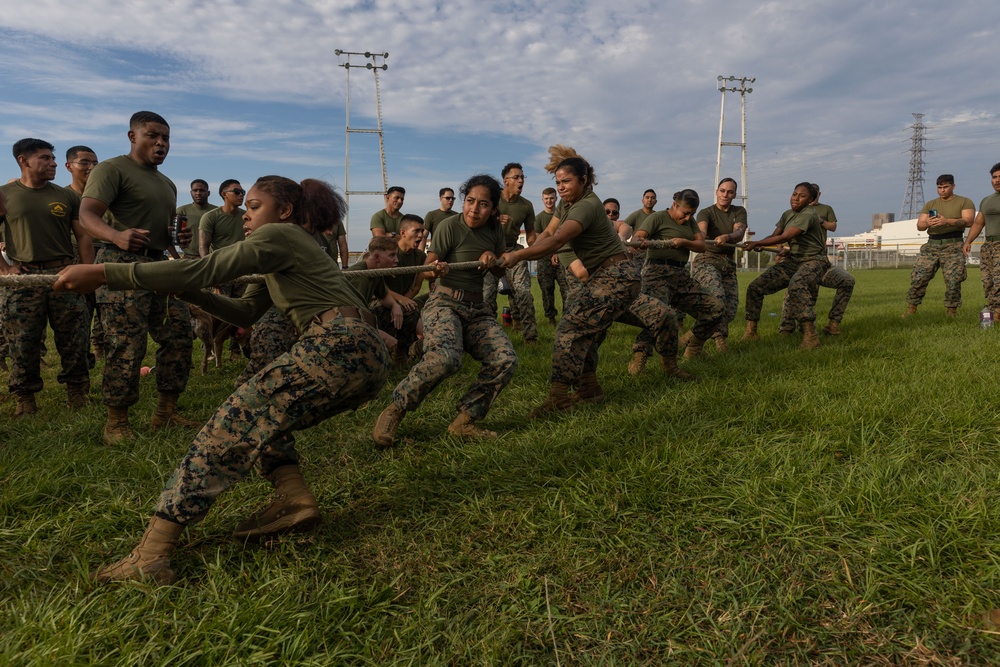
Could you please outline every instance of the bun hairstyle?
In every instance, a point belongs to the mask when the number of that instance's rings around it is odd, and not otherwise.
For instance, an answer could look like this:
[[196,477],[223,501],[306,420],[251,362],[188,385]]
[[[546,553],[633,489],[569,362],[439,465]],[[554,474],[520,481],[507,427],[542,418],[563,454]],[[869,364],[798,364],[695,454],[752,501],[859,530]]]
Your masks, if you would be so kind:
[[698,208],[700,205],[700,198],[697,192],[692,189],[685,189],[673,194],[673,201],[682,205],[692,208]]
[[566,168],[579,178],[584,181],[587,187],[591,189],[597,184],[596,175],[592,166],[571,147],[558,144],[548,148],[550,159],[545,167],[546,171],[553,174],[560,169]]
[[273,196],[279,206],[290,203],[292,210],[288,222],[310,227],[314,233],[322,233],[332,229],[342,221],[347,211],[346,201],[329,183],[316,179],[304,179],[301,184],[282,176],[271,175],[260,177],[254,186]]

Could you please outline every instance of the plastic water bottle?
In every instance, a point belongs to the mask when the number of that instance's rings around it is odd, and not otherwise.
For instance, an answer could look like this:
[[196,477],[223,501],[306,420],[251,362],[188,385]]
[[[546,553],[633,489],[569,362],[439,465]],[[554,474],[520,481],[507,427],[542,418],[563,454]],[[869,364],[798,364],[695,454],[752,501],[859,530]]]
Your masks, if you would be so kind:
[[993,327],[993,314],[991,310],[987,304],[980,312],[980,325],[981,329],[989,329]]
[[507,327],[512,326],[513,322],[511,313],[510,308],[505,306],[502,310],[502,324]]

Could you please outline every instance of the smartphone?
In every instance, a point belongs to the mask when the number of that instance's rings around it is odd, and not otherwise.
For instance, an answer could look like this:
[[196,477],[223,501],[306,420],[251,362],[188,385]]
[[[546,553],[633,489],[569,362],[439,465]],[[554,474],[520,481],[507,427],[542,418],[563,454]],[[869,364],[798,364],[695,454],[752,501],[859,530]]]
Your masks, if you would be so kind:
[[928,213],[929,217],[933,218],[938,216],[938,211],[935,209],[931,209]]

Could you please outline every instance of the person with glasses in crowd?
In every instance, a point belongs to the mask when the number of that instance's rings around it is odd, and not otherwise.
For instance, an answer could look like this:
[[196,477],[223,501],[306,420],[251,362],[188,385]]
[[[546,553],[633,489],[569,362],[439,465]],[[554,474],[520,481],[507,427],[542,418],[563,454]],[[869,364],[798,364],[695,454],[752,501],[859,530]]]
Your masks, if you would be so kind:
[[434,227],[443,220],[458,214],[453,208],[455,200],[455,193],[453,189],[449,187],[444,187],[439,190],[439,195],[440,207],[430,211],[423,217],[423,224],[425,233],[424,237],[419,246],[419,250],[426,250],[426,240],[428,235],[433,235]]
[[241,208],[244,200],[245,192],[238,180],[232,179],[226,179],[220,186],[220,193],[223,199],[223,205],[205,214],[201,220],[198,237],[199,254],[203,258],[212,252],[244,240],[243,223],[243,217],[245,210]]
[[[67,149],[65,167],[71,176],[71,183],[66,187],[82,197],[89,175],[99,162],[98,158],[92,148],[82,145],[77,145]],[[91,351],[88,352],[88,362],[91,368],[95,367],[97,356],[103,359],[104,349],[104,335],[99,316],[95,317],[97,310],[96,296],[93,292],[84,295],[87,311],[86,330],[89,334]],[[0,312],[4,311],[6,306],[1,304],[6,298],[7,290],[0,290]],[[74,235],[72,239],[79,259],[79,253]],[[0,331],[4,331],[4,325],[0,322]]]

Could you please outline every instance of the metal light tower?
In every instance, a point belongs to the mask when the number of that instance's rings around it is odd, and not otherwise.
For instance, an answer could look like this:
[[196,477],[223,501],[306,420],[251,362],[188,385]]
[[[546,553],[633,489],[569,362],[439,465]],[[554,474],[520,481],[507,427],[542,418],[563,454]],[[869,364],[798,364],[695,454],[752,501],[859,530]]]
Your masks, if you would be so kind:
[[[345,178],[344,186],[345,198],[348,204],[348,221],[346,225],[349,229],[350,201],[351,195],[384,195],[388,187],[383,134],[378,72],[387,70],[387,66],[384,61],[388,56],[387,52],[374,53],[369,51],[363,52],[353,52],[336,49],[335,53],[338,57],[345,56],[345,61],[338,64],[346,70],[347,78],[347,88],[345,110]],[[380,191],[365,191],[361,190],[351,191],[350,186],[350,137],[351,133],[378,134],[383,189]],[[377,128],[352,128],[350,122],[350,72],[351,68],[363,68],[373,72],[375,85]],[[351,56],[360,56],[365,60],[364,64],[351,64]]]
[[[717,79],[722,97],[720,115],[719,138],[715,178],[710,191],[714,193],[721,176],[722,146],[737,146],[741,148],[742,157],[740,193],[737,198],[741,200],[742,205],[746,207],[748,198],[746,142],[746,95],[753,92],[753,88],[746,87],[756,81],[756,77],[737,77],[733,76],[725,77],[719,75]],[[725,98],[726,92],[740,93],[741,111],[741,142],[723,142]],[[734,84],[727,88],[727,82]]]
[[925,137],[924,132],[926,128],[922,121],[924,114],[912,113],[916,122],[911,126],[913,130],[908,180],[900,213],[900,221],[917,218],[924,205],[923,183],[925,178],[924,169],[925,164],[924,157],[926,150],[924,146]]

